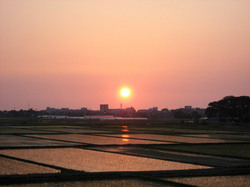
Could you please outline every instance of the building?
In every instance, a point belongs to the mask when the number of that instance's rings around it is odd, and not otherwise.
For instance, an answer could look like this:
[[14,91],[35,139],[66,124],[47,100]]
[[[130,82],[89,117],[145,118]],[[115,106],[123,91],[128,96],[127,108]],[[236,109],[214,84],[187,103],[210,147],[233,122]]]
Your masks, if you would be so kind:
[[101,104],[100,107],[100,111],[104,113],[107,113],[109,109],[108,104]]
[[54,113],[58,111],[58,109],[54,108],[47,107],[45,111],[49,114],[50,114]]
[[158,112],[158,107],[153,107],[151,108],[147,109],[151,112]]
[[67,108],[61,108],[61,110],[60,108],[61,112],[67,112],[71,109]]

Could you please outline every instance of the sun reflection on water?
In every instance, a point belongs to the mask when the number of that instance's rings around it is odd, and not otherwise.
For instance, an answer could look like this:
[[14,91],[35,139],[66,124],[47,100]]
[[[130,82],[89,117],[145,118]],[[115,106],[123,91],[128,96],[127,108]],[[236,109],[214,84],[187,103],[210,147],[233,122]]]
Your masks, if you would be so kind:
[[[126,134],[122,134],[121,137],[122,137],[122,141],[125,142],[129,142],[129,139],[130,135]],[[129,126],[122,126],[122,130],[120,131],[125,132],[129,132],[128,127]]]
[[127,139],[123,138],[122,141],[125,142],[129,142],[129,139]]

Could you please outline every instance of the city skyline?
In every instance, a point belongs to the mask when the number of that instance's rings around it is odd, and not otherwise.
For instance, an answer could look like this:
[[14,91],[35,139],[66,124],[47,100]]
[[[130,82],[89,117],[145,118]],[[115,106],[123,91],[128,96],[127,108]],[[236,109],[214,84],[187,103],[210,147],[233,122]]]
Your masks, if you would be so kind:
[[[93,109],[98,109],[100,103],[108,103],[113,108],[119,108],[121,102],[124,107],[145,108],[157,107],[170,109],[183,107],[189,105],[201,108],[206,108],[209,102],[219,100],[228,95],[241,96],[250,94],[249,80],[250,60],[250,30],[249,13],[250,1],[246,0],[237,1],[233,0],[190,1],[150,0],[117,1],[113,0],[103,1],[74,1],[64,0],[60,1],[40,0],[35,1],[27,0],[1,0],[0,6],[0,110],[25,109],[29,104],[31,108],[40,110],[49,106],[57,108],[80,108],[86,106]],[[129,87],[131,91],[131,97],[123,98],[119,95],[121,87]]]
[[[165,107],[161,108],[156,105],[153,105],[146,108],[141,107],[137,108],[133,106],[124,106],[123,103],[120,103],[119,106],[114,106],[107,103],[100,103],[99,105],[92,108],[88,106],[84,105],[81,106],[77,108],[73,108],[66,106],[57,107],[55,106],[47,106],[44,108],[39,109],[34,107],[29,103],[27,103],[26,107],[17,109],[16,107],[10,109],[5,111],[17,110],[15,111],[22,110],[34,110],[41,111],[49,109],[64,110],[89,110],[98,111],[102,111],[101,107],[107,107],[108,110],[111,109],[123,110],[132,108],[136,110],[136,111],[141,110],[149,110],[153,109],[162,110],[169,109],[167,110],[185,109],[187,108],[192,109],[207,109],[205,108],[209,107],[209,102],[206,107],[202,107],[194,106],[190,104],[189,105],[185,105],[175,108],[171,108]],[[220,99],[223,99],[228,97],[232,97],[230,96],[226,96],[222,98]],[[218,102],[216,101],[211,101],[210,103],[214,102]],[[242,97],[246,97],[244,96],[239,96]],[[247,97],[249,97],[248,95]],[[4,111],[3,109],[2,111]]]

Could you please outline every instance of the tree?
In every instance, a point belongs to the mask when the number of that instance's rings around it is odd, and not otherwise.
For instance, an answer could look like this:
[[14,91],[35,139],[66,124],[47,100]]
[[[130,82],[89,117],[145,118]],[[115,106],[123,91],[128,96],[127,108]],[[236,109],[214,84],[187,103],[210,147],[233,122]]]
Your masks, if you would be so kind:
[[180,119],[184,119],[191,118],[184,113],[186,112],[181,111],[183,110],[177,109],[175,110],[171,110],[172,114],[173,114],[174,118]]
[[211,102],[208,104],[208,108],[206,109],[206,113],[208,117],[228,118],[229,118],[232,120],[238,120],[242,122],[249,122],[250,120],[250,97],[248,96],[244,96],[236,97],[232,96],[228,96],[218,101]]

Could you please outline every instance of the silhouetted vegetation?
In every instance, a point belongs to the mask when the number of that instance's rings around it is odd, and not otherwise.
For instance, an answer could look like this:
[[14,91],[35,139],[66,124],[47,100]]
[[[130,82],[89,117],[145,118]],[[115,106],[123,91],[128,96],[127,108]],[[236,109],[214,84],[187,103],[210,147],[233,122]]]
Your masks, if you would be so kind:
[[243,96],[237,97],[231,96],[227,96],[220,100],[209,103],[208,107],[206,110],[206,115],[209,117],[214,117],[218,118],[222,120],[226,120],[227,119],[233,122],[250,122],[250,97],[248,96]]
[[5,111],[0,111],[0,117],[6,117],[10,118],[15,117],[13,118],[18,117],[35,117],[41,114],[41,112],[40,111],[36,111],[32,109],[28,109],[30,110],[23,110],[15,111],[17,110]]

